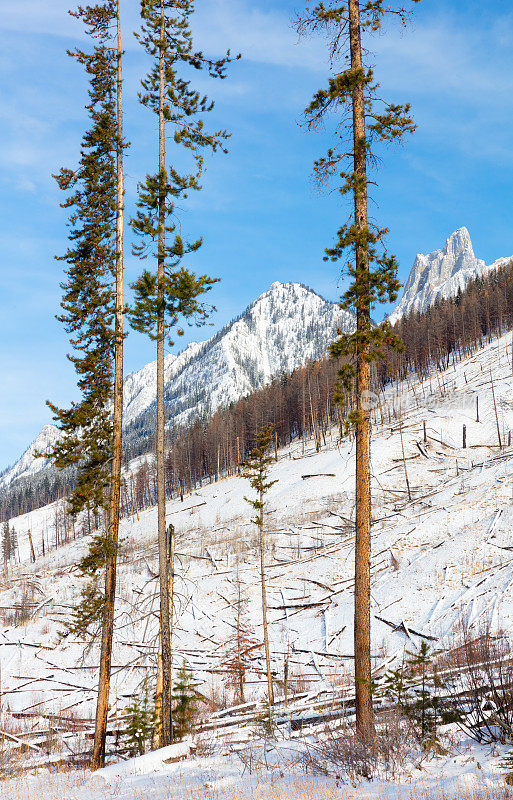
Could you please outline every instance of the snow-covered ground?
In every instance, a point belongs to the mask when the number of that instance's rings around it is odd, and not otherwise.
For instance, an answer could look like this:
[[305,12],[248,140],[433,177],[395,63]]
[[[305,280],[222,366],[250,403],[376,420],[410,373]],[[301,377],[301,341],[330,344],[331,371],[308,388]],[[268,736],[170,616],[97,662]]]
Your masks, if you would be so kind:
[[[374,505],[372,602],[374,663],[377,670],[407,647],[417,647],[423,633],[435,638],[439,647],[450,643],[459,625],[489,624],[492,630],[510,629],[513,622],[513,565],[510,536],[513,520],[513,450],[506,445],[513,426],[513,385],[510,333],[428,381],[389,387],[375,413],[372,460]],[[284,659],[289,658],[290,690],[322,699],[349,689],[352,660],[354,471],[354,444],[333,430],[319,453],[299,442],[281,452],[271,476],[278,481],[269,492],[266,552],[271,645],[278,698],[282,695]],[[55,505],[12,521],[18,533],[22,563],[1,578],[0,605],[6,614],[24,595],[33,603],[30,620],[0,629],[0,649],[4,727],[20,739],[30,727],[40,731],[43,743],[51,714],[78,722],[92,718],[97,677],[97,648],[69,637],[59,642],[58,635],[82,584],[73,567],[88,540],[73,541],[30,564],[29,528],[38,553],[43,532],[52,538]],[[246,497],[250,490],[246,480],[232,476],[168,504],[167,513],[177,530],[177,598],[173,646],[176,669],[185,659],[212,705],[225,694],[224,654],[233,629],[236,574],[249,598],[249,616],[256,638],[261,638],[257,545]],[[111,695],[113,726],[145,675],[154,673],[157,628],[157,590],[156,510],[151,508],[123,522]],[[246,791],[236,757],[218,755],[173,766],[138,788],[136,779],[91,790],[78,775],[56,776],[50,780],[77,783],[67,796],[79,798],[174,796],[177,778],[187,797],[203,796],[186,781],[211,781],[214,792],[223,784]],[[497,782],[496,755],[464,745],[454,767],[440,759],[427,769],[458,783],[484,759],[488,765],[480,774]],[[248,700],[264,695],[263,652],[257,650],[247,689]],[[35,778],[24,778],[23,790],[10,783],[10,797],[45,797]],[[60,736],[59,750],[76,743],[72,733]],[[211,742],[222,742],[222,727],[208,731]],[[411,496],[409,501],[402,452],[401,431]],[[324,797],[347,796],[333,786]],[[462,425],[466,425],[467,449],[462,448]],[[247,796],[258,796],[248,783]],[[31,736],[36,759],[38,741]],[[476,397],[479,401],[479,423],[476,419]],[[422,441],[425,421],[428,441]]]
[[398,779],[351,782],[327,777],[307,771],[298,761],[299,752],[284,742],[273,745],[268,754],[268,766],[249,769],[237,755],[198,757],[177,763],[165,763],[170,747],[124,763],[117,769],[107,768],[92,775],[88,770],[70,770],[59,772],[40,770],[0,783],[1,800],[152,800],[382,800],[445,800],[461,798],[476,800],[505,800],[509,796],[497,763],[497,751],[467,743],[460,744],[450,754],[413,767]]

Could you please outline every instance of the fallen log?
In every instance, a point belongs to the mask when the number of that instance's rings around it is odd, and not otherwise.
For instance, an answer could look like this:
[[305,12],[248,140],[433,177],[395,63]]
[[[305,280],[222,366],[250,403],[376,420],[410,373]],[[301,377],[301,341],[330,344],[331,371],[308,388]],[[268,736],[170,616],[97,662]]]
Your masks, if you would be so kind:
[[311,478],[320,477],[336,477],[336,475],[332,473],[318,473],[316,474],[305,474],[301,476],[303,480]]

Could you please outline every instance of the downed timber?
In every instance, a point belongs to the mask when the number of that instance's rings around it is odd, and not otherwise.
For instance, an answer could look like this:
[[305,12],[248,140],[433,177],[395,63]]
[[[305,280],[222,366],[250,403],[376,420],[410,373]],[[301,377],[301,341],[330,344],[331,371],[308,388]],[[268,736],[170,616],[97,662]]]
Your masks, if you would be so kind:
[[166,515],[172,514],[183,513],[202,506],[206,505],[208,503],[205,501],[192,506],[190,506],[185,508],[181,508],[171,511],[165,512],[168,514]]
[[290,604],[273,606],[269,606],[269,609],[275,610],[296,609],[302,610],[321,606],[325,604],[331,602],[331,595],[321,600],[316,602],[299,604]]
[[[354,654],[337,654],[325,652],[296,648],[294,648],[291,652],[295,653],[312,654],[320,656],[324,658],[333,659],[354,660]],[[344,626],[343,630],[347,626]]]
[[25,748],[34,750],[39,753],[41,753],[43,749],[39,746],[31,743],[27,741],[24,741],[17,737],[3,730],[0,730],[0,735],[9,739],[17,743],[21,748]]
[[317,473],[315,474],[304,474],[301,476],[303,480],[311,478],[320,477],[336,477],[336,475],[332,473]]
[[379,620],[390,627],[396,632],[400,632],[406,634],[410,638],[410,634],[413,634],[422,638],[433,641],[438,641],[437,637],[419,632],[414,629],[410,627],[405,625],[404,621],[398,624],[389,621],[377,615],[374,615],[375,619]]
[[415,443],[420,452],[425,458],[429,458],[429,456],[428,454],[418,441]]
[[13,642],[15,641],[0,641],[0,647],[10,646],[25,647],[30,647],[38,649],[55,650],[55,645],[54,647],[46,645],[27,642],[19,641]]

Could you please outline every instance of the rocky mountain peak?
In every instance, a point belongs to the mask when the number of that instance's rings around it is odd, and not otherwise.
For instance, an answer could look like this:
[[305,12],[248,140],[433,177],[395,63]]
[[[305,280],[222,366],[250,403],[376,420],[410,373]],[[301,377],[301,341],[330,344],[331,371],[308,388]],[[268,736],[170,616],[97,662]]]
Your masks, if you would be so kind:
[[456,295],[459,289],[464,289],[471,280],[499,267],[508,259],[502,258],[487,266],[483,260],[476,258],[469,233],[466,227],[461,227],[447,238],[443,247],[427,255],[421,254],[417,255],[405,286],[402,298],[389,317],[389,321],[393,324],[401,318],[415,312],[422,312],[439,300]]

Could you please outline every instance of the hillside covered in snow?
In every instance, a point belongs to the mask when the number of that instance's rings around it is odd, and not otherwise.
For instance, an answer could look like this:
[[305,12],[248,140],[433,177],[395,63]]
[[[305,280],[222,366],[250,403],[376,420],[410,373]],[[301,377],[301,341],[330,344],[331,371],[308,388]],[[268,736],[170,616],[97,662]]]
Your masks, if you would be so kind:
[[[404,647],[417,648],[424,639],[446,650],[458,644],[461,630],[510,630],[513,623],[513,562],[510,549],[512,473],[513,387],[511,339],[509,332],[436,375],[388,386],[374,412],[372,453],[373,493],[372,642],[376,675],[402,657]],[[278,705],[278,726],[303,718],[312,731],[325,720],[322,709],[350,707],[353,642],[354,522],[354,441],[341,436],[337,425],[317,450],[313,441],[297,441],[279,452],[272,470],[266,517],[266,557],[271,648],[278,699],[288,687],[289,706]],[[9,709],[25,726],[74,711],[82,730],[90,730],[96,687],[97,644],[59,635],[82,586],[74,568],[89,539],[68,529],[64,543],[58,503],[11,521],[18,534],[20,562],[9,566],[0,593],[4,621],[0,643],[3,691],[9,693]],[[262,641],[258,543],[246,498],[250,491],[246,479],[232,475],[167,503],[167,519],[175,525],[177,537],[177,601],[173,639],[175,668],[186,661],[205,697],[230,703],[225,654],[233,632],[234,601],[239,585],[248,602],[248,623],[258,641]],[[117,715],[139,689],[144,676],[153,674],[158,644],[156,510],[148,507],[122,520],[112,695]],[[250,723],[231,727],[220,710],[218,722],[204,722],[204,735],[222,743],[247,742],[254,736]],[[256,647],[248,680],[248,701],[256,702],[265,695],[263,650]],[[36,561],[31,564],[30,529]],[[70,745],[76,733],[61,734]]]

